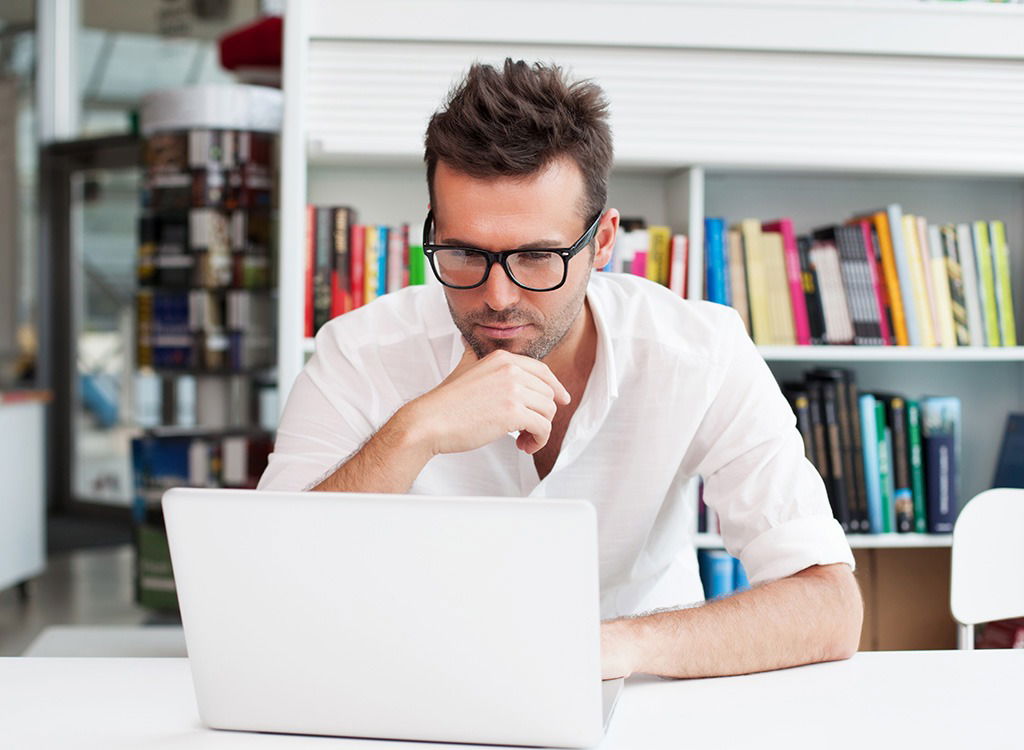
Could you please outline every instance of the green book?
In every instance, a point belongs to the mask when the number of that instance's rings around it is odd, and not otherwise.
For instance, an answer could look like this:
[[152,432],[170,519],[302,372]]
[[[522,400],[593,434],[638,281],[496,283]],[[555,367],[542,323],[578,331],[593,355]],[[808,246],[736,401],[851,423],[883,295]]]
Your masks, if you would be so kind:
[[983,221],[976,221],[973,225],[974,243],[977,265],[979,293],[984,321],[986,337],[986,345],[992,347],[1000,347],[1000,336],[997,309],[993,261],[987,224]]
[[418,245],[410,245],[409,250],[409,286],[422,285],[426,283],[425,274],[425,258],[422,246]]
[[920,407],[917,401],[908,400],[906,404],[907,414],[907,437],[911,482],[914,511],[914,530],[918,533],[926,533],[927,527],[925,512],[925,488],[924,469],[922,455],[921,420]]
[[996,305],[998,312],[1001,342],[1003,346],[1017,346],[1011,283],[1011,276],[1009,254],[1006,237],[1005,224],[1001,221],[991,221],[989,224],[994,268]]
[[878,467],[880,482],[882,533],[889,533],[894,531],[894,511],[892,487],[891,446],[891,434],[886,424],[886,413],[884,403],[879,399],[875,404],[875,411],[878,445]]

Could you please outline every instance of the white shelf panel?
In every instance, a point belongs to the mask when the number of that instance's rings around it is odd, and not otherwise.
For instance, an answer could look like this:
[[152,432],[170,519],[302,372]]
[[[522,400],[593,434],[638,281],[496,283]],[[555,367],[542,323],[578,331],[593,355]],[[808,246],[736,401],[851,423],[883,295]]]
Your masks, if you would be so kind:
[[[920,548],[947,548],[952,546],[952,534],[920,534],[914,533],[902,534],[892,533],[890,534],[868,534],[846,535],[852,549]],[[716,549],[723,548],[722,538],[716,534],[698,533],[696,537],[696,548],[701,549]]]
[[312,354],[315,350],[315,339],[311,338],[304,338],[302,342],[303,346],[303,352],[306,354]]
[[591,0],[587,2],[551,2],[547,0],[452,0],[348,0],[344,3],[318,2],[311,5],[309,33],[313,39],[371,39],[414,40],[429,38],[442,42],[537,43],[569,46],[583,44],[610,46],[686,47],[697,48],[983,58],[1020,58],[1020,40],[1024,34],[1024,7],[1000,4],[926,3],[889,0],[684,0]]
[[963,363],[978,362],[1024,362],[1024,347],[962,347],[954,349],[912,347],[805,346],[801,347],[759,347],[759,351],[767,362],[890,362],[897,363],[920,362]]

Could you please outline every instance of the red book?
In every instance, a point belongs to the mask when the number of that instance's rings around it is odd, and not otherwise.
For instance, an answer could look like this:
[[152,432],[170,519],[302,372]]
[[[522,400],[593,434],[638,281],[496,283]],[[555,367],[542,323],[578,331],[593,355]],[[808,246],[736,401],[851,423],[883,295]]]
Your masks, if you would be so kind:
[[350,274],[352,309],[360,308],[364,304],[365,296],[365,244],[366,226],[359,224],[351,224],[349,248],[350,254]]
[[792,220],[787,217],[770,222],[763,222],[762,227],[763,231],[776,232],[780,233],[782,237],[786,270],[794,320],[794,328],[797,344],[807,346],[811,345],[810,329],[800,262]]
[[872,235],[872,224],[869,220],[863,219],[856,222],[861,230],[865,247],[871,282],[875,297],[879,315],[881,335],[886,346],[892,345],[893,341],[889,324],[890,315],[888,310],[889,304],[887,292],[879,271],[876,255],[876,250]]
[[305,307],[304,334],[306,338],[312,338],[314,334],[314,277],[316,230],[316,206],[308,205],[306,209],[306,254],[305,277]]

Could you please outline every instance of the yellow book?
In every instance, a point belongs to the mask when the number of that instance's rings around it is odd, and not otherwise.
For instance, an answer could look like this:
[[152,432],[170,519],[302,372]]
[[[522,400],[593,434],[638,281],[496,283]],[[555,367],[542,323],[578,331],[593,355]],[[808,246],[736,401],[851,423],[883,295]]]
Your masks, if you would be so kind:
[[936,341],[932,324],[932,317],[927,292],[923,262],[918,239],[916,218],[908,214],[902,217],[903,238],[910,270],[913,298],[912,302],[918,323],[921,339],[921,346],[932,347],[936,346]]
[[1009,255],[1004,222],[996,220],[989,222],[994,267],[995,295],[998,314],[1001,342],[1003,346],[1017,346],[1013,303]]
[[379,260],[378,255],[381,250],[379,246],[379,231],[377,225],[366,225],[365,230],[364,290],[364,305],[372,301],[377,297],[379,277]]
[[987,346],[1000,346],[1000,338],[995,289],[995,283],[991,248],[989,242],[989,233],[987,224],[983,221],[977,221],[973,223],[974,244],[977,263],[978,283]]
[[743,241],[752,337],[755,343],[760,346],[765,346],[773,343],[770,324],[769,298],[763,266],[761,248],[761,222],[757,219],[744,219],[738,227]]
[[930,239],[926,217],[915,216],[918,244],[920,252],[923,271],[934,340],[937,346],[943,345],[942,327],[941,301],[939,297],[939,291],[936,287],[934,280],[934,271],[932,265],[934,254]]
[[762,254],[765,261],[765,281],[769,294],[774,344],[782,346],[796,346],[795,326],[791,301],[788,291],[788,278],[786,272],[783,237],[780,232],[762,232],[761,237]]
[[664,226],[653,226],[648,229],[648,250],[646,266],[646,277],[651,280],[663,285],[668,286],[669,259],[671,236],[671,228]]
[[743,243],[741,232],[736,229],[729,229],[727,233],[727,248],[731,305],[736,309],[743,321],[749,336],[751,332]]

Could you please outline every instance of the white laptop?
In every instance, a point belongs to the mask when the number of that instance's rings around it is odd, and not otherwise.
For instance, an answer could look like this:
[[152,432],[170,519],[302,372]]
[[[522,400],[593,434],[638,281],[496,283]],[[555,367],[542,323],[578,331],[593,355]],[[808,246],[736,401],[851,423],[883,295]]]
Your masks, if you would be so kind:
[[582,747],[599,743],[622,681],[601,682],[597,535],[594,509],[585,501],[172,489],[162,499],[179,601],[200,716],[206,725],[220,729],[443,742]]

